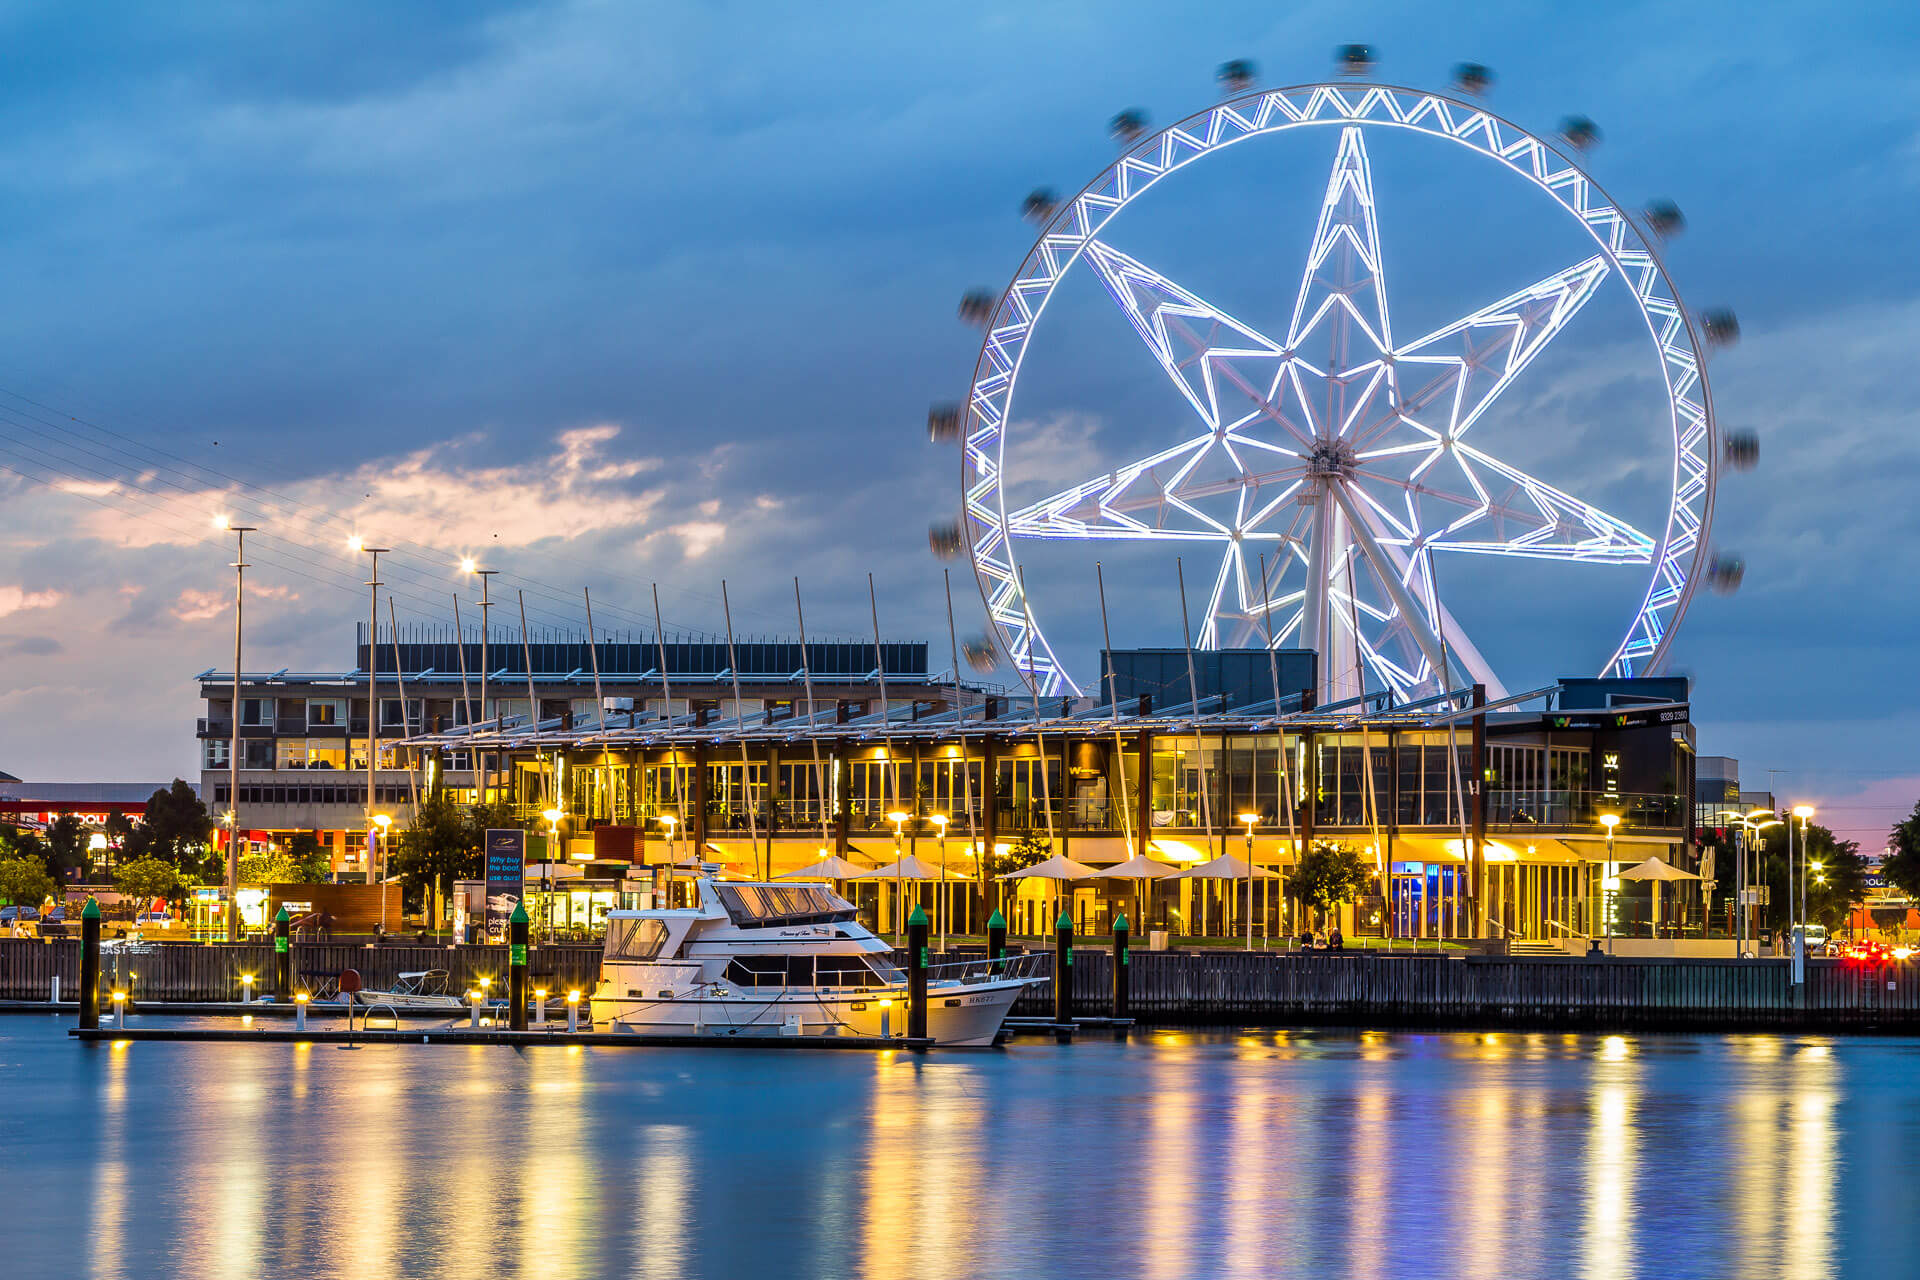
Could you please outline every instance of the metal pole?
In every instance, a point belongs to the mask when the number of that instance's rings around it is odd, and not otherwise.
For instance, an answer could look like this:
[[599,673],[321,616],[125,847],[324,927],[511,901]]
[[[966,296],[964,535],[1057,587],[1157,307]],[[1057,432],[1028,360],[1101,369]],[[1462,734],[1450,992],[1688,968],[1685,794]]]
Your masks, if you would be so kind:
[[[749,817],[751,843],[757,858],[759,847],[757,821],[750,783],[751,765],[748,746],[744,733],[744,709],[740,687],[728,592],[726,581],[722,579],[723,610],[727,631],[728,661],[735,701],[736,723],[742,731],[740,741],[742,765],[742,795]],[[765,877],[771,879],[772,847],[770,838],[766,856]]]
[[[483,596],[481,604],[482,620],[480,690],[480,714],[483,721],[488,719],[487,699],[490,658],[490,578],[499,571],[488,569],[476,569],[476,573],[482,580]],[[491,755],[483,751],[481,761],[477,762],[482,769],[480,796],[482,803],[488,803],[488,796],[491,789]],[[494,728],[496,736],[500,727],[496,721]]]
[[1029,599],[1024,586],[1024,567],[1018,571],[1018,583],[1026,626],[1028,667],[1027,677],[1033,700],[1033,713],[1038,765],[1043,793],[1043,811],[1048,833],[1049,847],[1055,839],[1054,823],[1051,808],[1050,779],[1041,724],[1039,689],[1035,671],[1033,639],[1035,635]]
[[814,765],[815,796],[819,814],[823,849],[830,838],[828,826],[831,799],[828,794],[827,780],[820,754],[819,741],[814,721],[815,703],[799,583],[795,575],[794,586],[801,649],[802,669],[807,705],[807,729]]
[[[874,647],[879,685],[884,738],[895,811],[905,812],[900,796],[897,758],[890,734],[890,722],[885,665],[877,616],[877,597],[872,573],[868,572],[871,617],[874,630]],[[895,940],[898,945],[902,925],[899,917],[904,910],[904,883],[901,865],[904,855],[900,822],[895,822],[896,907],[894,925]]]
[[596,708],[596,723],[603,731],[603,739],[606,720],[606,710],[597,655],[597,636],[592,618],[591,609],[590,591],[583,587],[588,636],[588,649],[594,681]]
[[[524,591],[516,588],[521,624],[521,637],[529,703],[529,726],[536,740],[535,746],[537,755],[537,739],[540,723],[539,708],[530,653],[527,622],[524,607]],[[543,772],[541,776],[541,801],[547,799],[546,776]],[[542,807],[560,807],[557,794],[552,805]],[[549,849],[548,853],[550,861],[553,850]]]
[[1124,751],[1119,728],[1119,710],[1117,698],[1117,677],[1111,663],[1112,646],[1104,587],[1103,569],[1100,562],[1096,560],[1096,578],[1103,630],[1103,642],[1106,652],[1107,682],[1110,707],[1110,720],[1114,733],[1116,769],[1120,780],[1122,823],[1127,849],[1135,849],[1132,824],[1131,802],[1123,756]]
[[379,715],[377,688],[377,596],[381,583],[378,576],[378,560],[385,548],[362,547],[371,555],[369,632],[368,636],[368,711],[366,777],[365,847],[367,884],[379,884],[374,860],[377,841],[374,814],[377,794],[375,770],[377,755],[377,734]]
[[[674,863],[678,859],[674,833],[686,829],[685,789],[679,782],[681,751],[676,743],[670,749],[670,776],[675,779],[675,804],[678,821],[669,833],[668,890],[670,896]],[[657,582],[652,587],[652,597],[656,621],[656,646],[660,667],[665,717],[671,734],[671,692],[667,656],[664,646],[664,632],[658,597]]]
[[[1297,864],[1303,853],[1296,831],[1290,767],[1283,722],[1280,718],[1280,689],[1277,672],[1277,657],[1273,632],[1270,593],[1263,553],[1259,558],[1262,591],[1264,626],[1269,656],[1270,674],[1275,700],[1275,724],[1279,736],[1278,749],[1280,768],[1281,806],[1285,814],[1289,843],[1293,846]],[[1278,885],[1281,912],[1285,912],[1284,877]]]
[[[389,598],[390,630],[396,665],[396,686],[401,705],[403,739],[411,734],[412,728],[408,713],[401,655],[398,644],[397,622],[394,611],[393,598],[390,593]],[[417,781],[417,754],[414,763],[408,770],[409,792],[414,813],[418,814],[419,800]],[[384,921],[384,898],[383,894],[383,925]]]
[[1196,678],[1186,597],[1184,587],[1184,575],[1181,560],[1176,557],[1176,570],[1179,586],[1183,627],[1183,641],[1189,678],[1191,707],[1190,714],[1195,724],[1195,739],[1200,755],[1200,792],[1203,822],[1208,832],[1210,842],[1213,832],[1209,787],[1206,775],[1204,737],[1198,731],[1199,710]]
[[[972,849],[979,844],[972,811],[971,762],[968,758],[964,733],[966,719],[960,684],[957,638],[951,594],[950,570],[942,569],[949,627],[957,737],[959,741],[967,824],[968,847]],[[986,881],[989,870],[990,851],[983,846],[976,850],[976,880],[979,885],[983,904],[986,898]],[[942,950],[945,951],[945,927],[943,921]],[[968,924],[970,929],[971,909],[968,910]]]
[[235,941],[238,937],[237,889],[240,833],[238,772],[240,757],[240,731],[242,646],[245,555],[244,550],[245,534],[256,527],[228,526],[237,536],[235,609],[234,660],[229,771],[228,844],[226,866],[226,905],[228,916],[228,941]]
[[464,646],[464,634],[460,616],[458,593],[452,593],[454,617],[456,624],[456,649],[460,665],[462,694],[462,703],[465,713],[466,727],[469,735],[473,734],[473,711]]

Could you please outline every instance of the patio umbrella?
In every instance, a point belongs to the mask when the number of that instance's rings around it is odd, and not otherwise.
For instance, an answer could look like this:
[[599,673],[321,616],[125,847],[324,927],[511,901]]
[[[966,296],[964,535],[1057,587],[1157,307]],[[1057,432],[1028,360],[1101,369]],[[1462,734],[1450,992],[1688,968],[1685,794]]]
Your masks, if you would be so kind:
[[1648,881],[1652,883],[1652,927],[1657,938],[1660,901],[1660,885],[1664,882],[1687,881],[1699,881],[1701,876],[1673,867],[1656,857],[1650,857],[1643,862],[1617,872],[1616,878],[1622,880]]
[[[1061,855],[1056,854],[1037,864],[998,876],[998,880],[1045,879],[1061,882],[1096,877],[1103,874],[1094,868]],[[1055,894],[1056,902],[1060,896],[1057,888]]]
[[813,865],[775,877],[780,880],[836,881],[857,878],[866,874],[865,870],[836,855],[828,855]]
[[1212,860],[1195,865],[1177,873],[1171,878],[1228,881],[1246,881],[1249,889],[1248,909],[1253,907],[1251,887],[1254,876],[1265,879],[1277,878],[1278,873],[1268,869],[1255,869],[1250,876],[1248,862],[1231,854],[1224,854]]
[[1125,862],[1099,869],[1095,875],[1105,878],[1126,878],[1136,882],[1136,896],[1142,917],[1135,928],[1144,928],[1151,904],[1147,897],[1152,881],[1176,875],[1176,869],[1167,864],[1155,861],[1143,854],[1137,854]]
[[856,871],[846,878],[857,879],[933,880],[950,879],[967,881],[970,877],[951,871],[943,876],[940,868],[908,853],[893,863],[865,871]]

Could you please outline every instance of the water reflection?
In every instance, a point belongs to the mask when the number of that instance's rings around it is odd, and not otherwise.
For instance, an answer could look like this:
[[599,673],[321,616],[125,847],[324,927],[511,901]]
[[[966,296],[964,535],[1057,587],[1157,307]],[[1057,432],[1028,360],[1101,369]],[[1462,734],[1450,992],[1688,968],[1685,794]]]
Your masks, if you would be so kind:
[[[1443,1276],[1838,1275],[1872,1248],[1912,1249],[1916,1215],[1881,1210],[1868,1229],[1843,1185],[1904,1186],[1900,1164],[1920,1136],[1920,1095],[1906,1042],[1760,1037],[1593,1037],[1530,1033],[1146,1032],[1129,1042],[1027,1043],[1002,1052],[896,1055],[194,1045],[73,1046],[50,1027],[1,1026],[0,1095],[0,1112],[42,1104],[65,1141],[34,1151],[61,1211],[40,1228],[80,1245],[81,1274],[96,1276],[629,1276],[838,1275],[882,1277],[1059,1276]],[[1889,1167],[1864,1170],[1849,1149],[1872,1151]]]

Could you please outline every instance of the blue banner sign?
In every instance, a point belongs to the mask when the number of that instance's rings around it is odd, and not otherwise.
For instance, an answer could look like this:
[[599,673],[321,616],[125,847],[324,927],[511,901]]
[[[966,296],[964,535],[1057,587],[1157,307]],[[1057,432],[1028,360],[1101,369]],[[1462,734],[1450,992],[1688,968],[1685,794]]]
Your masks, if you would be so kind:
[[505,937],[508,921],[524,893],[524,876],[526,849],[526,832],[519,829],[488,829],[485,834],[485,883],[486,903],[485,924],[487,941],[497,941]]

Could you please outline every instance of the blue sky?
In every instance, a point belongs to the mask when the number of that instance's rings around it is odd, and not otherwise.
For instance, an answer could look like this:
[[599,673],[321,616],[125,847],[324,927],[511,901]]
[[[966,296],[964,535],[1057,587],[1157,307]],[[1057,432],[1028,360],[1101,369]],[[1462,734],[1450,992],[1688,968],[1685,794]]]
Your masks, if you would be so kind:
[[[1561,5],[1239,4],[669,5],[594,4],[10,6],[0,16],[9,69],[0,89],[0,448],[0,484],[0,770],[58,778],[155,778],[192,770],[193,672],[227,663],[228,552],[205,521],[228,506],[262,522],[248,666],[338,667],[363,606],[345,532],[399,544],[402,617],[445,619],[455,554],[477,552],[527,588],[535,620],[576,626],[578,588],[591,585],[602,625],[640,626],[656,579],[670,623],[717,631],[723,576],[742,631],[791,631],[791,574],[802,576],[812,630],[865,634],[865,572],[881,583],[883,630],[937,638],[945,628],[926,520],[957,504],[955,459],[924,442],[925,406],[962,396],[978,339],[952,315],[963,289],[1003,284],[1031,241],[1016,204],[1035,185],[1074,190],[1114,157],[1103,123],[1129,105],[1165,124],[1210,102],[1218,63],[1247,56],[1270,85],[1322,79],[1338,42],[1376,44],[1384,80],[1438,88],[1461,59],[1491,65],[1499,111],[1541,131],[1580,111],[1606,132],[1591,167],[1624,202],[1671,196],[1691,223],[1670,259],[1689,303],[1735,307],[1746,338],[1712,367],[1721,422],[1761,433],[1762,467],[1722,485],[1714,542],[1747,558],[1742,591],[1701,600],[1686,621],[1674,665],[1694,675],[1701,746],[1820,804],[1869,843],[1920,791],[1907,667],[1920,567],[1910,378],[1920,319],[1920,264],[1911,211],[1920,183],[1913,75],[1920,28],[1909,6]],[[1270,236],[1247,211],[1259,191],[1324,183],[1326,159],[1306,147],[1170,199],[1149,230],[1188,234],[1185,261],[1254,313],[1288,292],[1308,228],[1275,210]],[[1486,645],[1577,674],[1616,640],[1625,618],[1604,589],[1532,578]],[[1538,231],[1516,218],[1510,262],[1487,234],[1386,245],[1407,309],[1457,313],[1503,293]],[[1601,340],[1567,350],[1526,402],[1594,451],[1591,482],[1630,501],[1628,402],[1571,390],[1629,357]],[[1091,321],[1055,352],[1056,407],[1084,415],[1050,465],[1066,469],[1116,448],[1120,355]],[[1383,205],[1472,218],[1509,194],[1409,163],[1376,176]],[[1178,642],[1169,566],[1143,566],[1121,602],[1127,640]],[[1060,637],[1088,670],[1096,637],[1079,566],[1059,564]]]

